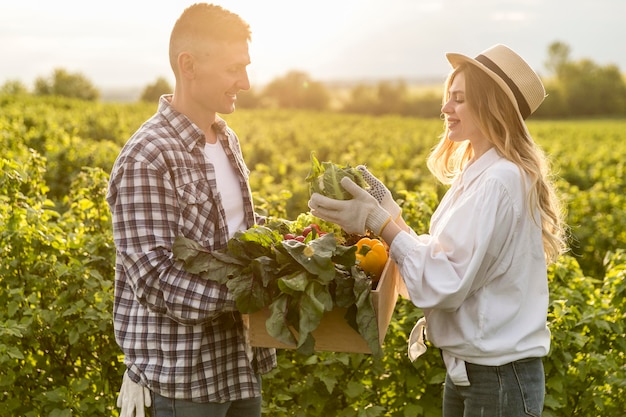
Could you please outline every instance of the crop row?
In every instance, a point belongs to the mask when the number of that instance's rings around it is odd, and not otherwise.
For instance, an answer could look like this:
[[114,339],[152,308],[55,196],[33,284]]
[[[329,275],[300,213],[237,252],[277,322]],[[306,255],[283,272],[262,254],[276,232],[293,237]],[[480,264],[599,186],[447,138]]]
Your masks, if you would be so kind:
[[[119,149],[136,128],[155,111],[154,105],[92,103],[50,98],[0,97],[0,144],[5,152],[0,160],[0,254],[0,304],[8,307],[0,312],[0,392],[0,402],[8,407],[0,415],[115,415],[115,397],[123,369],[119,350],[113,341],[111,319],[113,255],[109,213],[104,200],[108,174]],[[530,121],[530,132],[550,156],[560,192],[566,203],[572,250],[550,269],[552,351],[546,360],[547,388],[545,416],[572,416],[619,415],[625,408],[626,371],[624,353],[626,349],[626,178],[623,158],[626,153],[626,120],[597,120],[589,121]],[[374,117],[280,110],[239,110],[225,118],[239,136],[249,169],[257,209],[270,215],[292,219],[307,210],[309,159],[312,150],[319,159],[353,165],[364,163],[387,184],[402,205],[405,218],[418,233],[427,231],[429,218],[445,190],[426,169],[425,161],[443,126],[440,120],[393,117]],[[360,354],[316,354],[305,358],[292,351],[280,351],[278,368],[264,379],[264,413],[274,416],[394,416],[439,414],[443,366],[435,348],[430,349],[415,369],[406,358],[406,338],[421,311],[403,299],[398,303],[385,343],[383,360]]]

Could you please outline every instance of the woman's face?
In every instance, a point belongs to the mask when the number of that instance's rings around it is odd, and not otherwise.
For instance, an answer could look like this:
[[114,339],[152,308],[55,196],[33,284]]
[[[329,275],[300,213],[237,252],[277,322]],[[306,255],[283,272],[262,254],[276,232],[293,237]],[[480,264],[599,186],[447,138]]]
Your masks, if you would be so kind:
[[491,147],[491,146],[480,129],[475,116],[466,99],[465,73],[462,71],[455,75],[450,86],[447,99],[442,108],[442,112],[445,114],[448,132],[448,137],[451,141],[458,142],[468,140],[471,142],[475,157],[479,156]]

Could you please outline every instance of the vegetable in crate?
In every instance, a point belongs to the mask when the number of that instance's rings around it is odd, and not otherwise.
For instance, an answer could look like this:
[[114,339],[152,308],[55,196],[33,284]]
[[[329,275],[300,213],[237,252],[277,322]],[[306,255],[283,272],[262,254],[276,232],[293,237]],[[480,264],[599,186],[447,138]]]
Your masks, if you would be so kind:
[[371,274],[374,279],[376,280],[380,277],[388,259],[387,249],[381,241],[377,239],[372,239],[368,237],[362,237],[356,244],[357,249],[356,253],[357,265],[364,271]]
[[[378,340],[378,330],[375,311],[370,299],[371,281],[362,270],[356,267],[356,247],[340,245],[333,233],[318,232],[318,224],[310,224],[302,228],[292,222],[281,220],[269,219],[264,226],[255,226],[245,231],[236,232],[224,250],[209,251],[196,242],[181,236],[177,237],[172,248],[175,260],[183,262],[185,270],[227,286],[232,293],[239,311],[245,314],[250,314],[266,307],[272,312],[266,324],[268,334],[285,344],[294,346],[301,354],[309,355],[314,352],[315,341],[311,333],[317,328],[324,314],[336,307],[347,308],[347,323],[363,336],[375,357],[382,357],[382,352]],[[306,234],[301,241],[295,239],[296,228]],[[291,332],[290,328],[296,329],[298,338]]]
[[318,193],[330,198],[341,200],[350,200],[353,196],[341,186],[340,182],[343,177],[348,177],[362,188],[366,188],[368,185],[363,178],[362,174],[358,169],[348,166],[340,166],[330,162],[319,162],[315,155],[315,152],[311,152],[311,170],[305,181],[310,182],[310,193]]

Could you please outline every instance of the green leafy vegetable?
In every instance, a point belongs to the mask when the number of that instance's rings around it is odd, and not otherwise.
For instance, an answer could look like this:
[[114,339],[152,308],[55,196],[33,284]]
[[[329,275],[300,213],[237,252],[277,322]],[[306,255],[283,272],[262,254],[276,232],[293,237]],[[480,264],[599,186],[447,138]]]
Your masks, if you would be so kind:
[[300,353],[308,355],[313,354],[315,342],[312,333],[319,325],[324,314],[336,307],[346,308],[348,312],[346,316],[347,322],[364,337],[375,356],[380,357],[382,353],[378,339],[377,322],[370,295],[371,281],[363,271],[356,267],[356,247],[340,245],[332,232],[319,236],[311,232],[303,242],[295,240],[285,240],[282,235],[299,227],[298,222],[270,219],[265,226],[255,226],[245,231],[237,232],[229,241],[227,248],[216,251],[209,251],[196,242],[181,236],[177,237],[173,246],[174,259],[182,262],[185,270],[227,286],[232,293],[239,311],[248,315],[268,306],[271,314],[266,323],[267,333],[281,342],[295,347]]
[[266,324],[266,328],[269,335],[273,337],[282,343],[295,346],[298,343],[289,328],[289,322],[287,318],[288,305],[289,297],[285,294],[278,297],[270,306],[271,315]]
[[340,182],[342,178],[347,176],[351,179],[358,185],[365,189],[368,186],[362,176],[361,172],[355,168],[348,166],[340,166],[330,162],[319,162],[313,151],[310,156],[311,162],[311,169],[305,180],[310,183],[310,194],[315,192],[334,199],[343,200],[347,200],[354,197],[342,187]]

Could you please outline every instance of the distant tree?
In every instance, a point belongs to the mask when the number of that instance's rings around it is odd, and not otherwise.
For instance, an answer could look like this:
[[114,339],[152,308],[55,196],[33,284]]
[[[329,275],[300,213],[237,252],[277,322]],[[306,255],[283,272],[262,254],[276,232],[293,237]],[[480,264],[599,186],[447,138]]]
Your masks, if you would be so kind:
[[561,91],[559,84],[556,81],[550,80],[548,81],[544,81],[546,92],[546,97],[543,103],[531,117],[535,118],[552,119],[556,119],[568,116],[568,105],[566,101],[565,93]]
[[438,117],[440,113],[441,103],[440,95],[431,92],[419,94],[412,94],[406,81],[402,80],[391,81],[387,80],[383,80],[374,85],[359,84],[352,88],[342,110],[345,112],[376,115],[395,114],[407,116],[430,117]]
[[141,95],[140,100],[146,102],[158,102],[159,98],[164,94],[172,93],[173,89],[168,82],[164,77],[160,77],[152,84],[147,85]]
[[343,105],[343,111],[350,113],[373,114],[377,104],[377,95],[375,90],[373,87],[363,84],[358,84],[351,89],[347,102]]
[[378,83],[377,90],[378,101],[376,114],[401,114],[404,112],[405,104],[408,98],[408,88],[406,82],[402,80],[397,81],[382,81]]
[[618,67],[614,65],[600,66],[589,60],[585,59],[580,61],[567,63],[561,69],[558,81],[561,93],[565,95],[568,106],[569,113],[573,115],[596,116],[613,116],[626,114],[626,86]]
[[565,65],[569,62],[570,51],[570,47],[566,44],[562,42],[556,41],[549,45],[548,50],[548,58],[545,64],[546,69],[551,73],[559,77],[560,72]]
[[275,79],[265,87],[263,94],[264,96],[273,100],[280,108],[297,108],[304,109],[323,110],[328,108],[330,100],[330,95],[324,84],[312,80],[308,74],[300,71],[291,71],[283,77]]
[[13,95],[18,95],[27,94],[28,90],[26,86],[19,80],[7,80],[0,88],[0,94]]
[[81,99],[91,101],[95,101],[99,99],[100,93],[86,77],[80,73],[76,73],[72,74],[61,68],[57,68],[53,72],[52,76],[48,78],[42,77],[37,78],[35,82],[35,95],[54,95]]
[[441,94],[434,92],[426,92],[428,93],[423,93],[414,97],[409,98],[405,104],[405,108],[402,113],[403,115],[420,117],[425,118],[435,118],[440,117],[441,113],[442,101]]
[[561,42],[553,42],[548,49],[548,59],[545,64],[546,68],[556,76],[545,84],[548,95],[545,104],[541,106],[537,113],[537,117],[614,116],[626,116],[626,84],[618,67],[614,65],[601,66],[588,59],[573,61],[569,59],[570,51],[569,46]]

